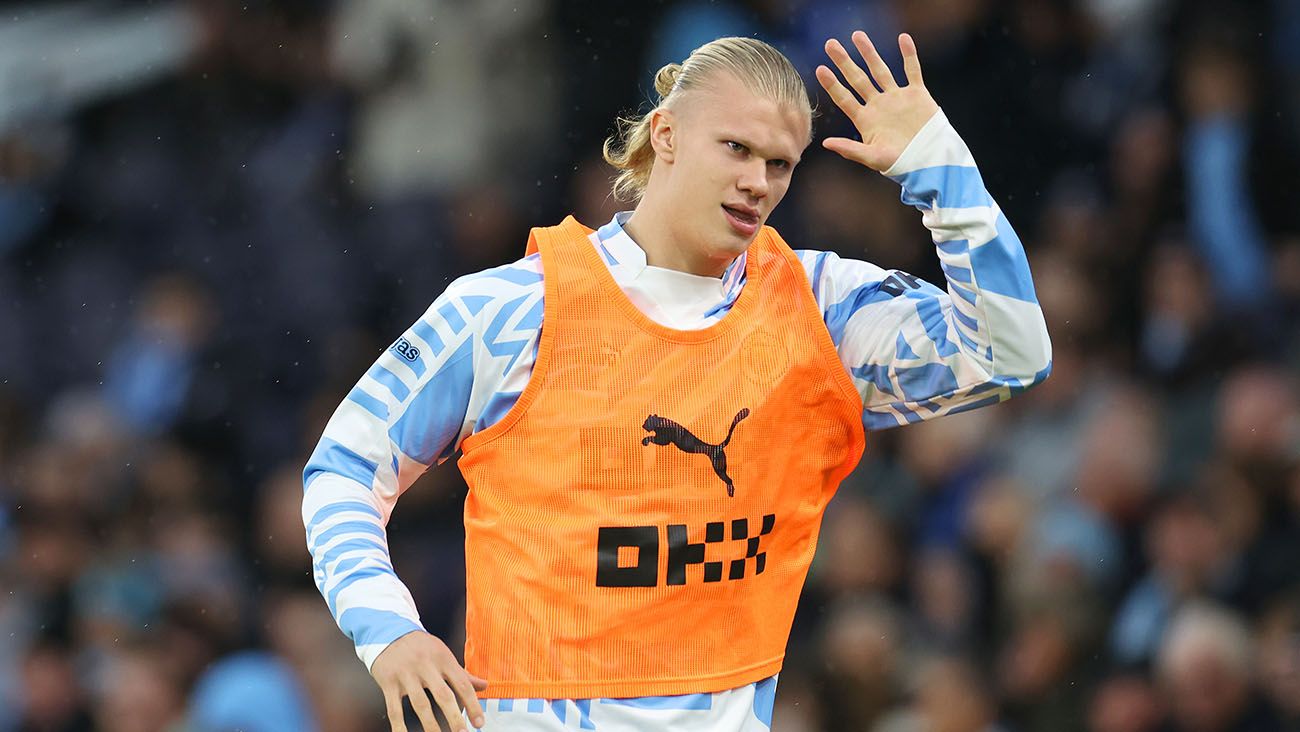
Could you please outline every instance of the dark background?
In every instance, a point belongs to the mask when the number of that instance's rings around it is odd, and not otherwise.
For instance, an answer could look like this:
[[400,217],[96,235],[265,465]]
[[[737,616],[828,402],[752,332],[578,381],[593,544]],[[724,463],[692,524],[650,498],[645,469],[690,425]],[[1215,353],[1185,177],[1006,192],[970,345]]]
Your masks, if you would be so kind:
[[[380,696],[313,588],[299,511],[302,466],[330,413],[367,366],[458,275],[518,258],[530,226],[557,223],[567,212],[596,227],[618,210],[598,148],[620,114],[645,110],[654,70],[719,34],[756,35],[782,48],[810,82],[825,39],[865,28],[899,72],[893,38],[903,29],[916,37],[928,85],[979,161],[987,185],[1024,240],[1054,344],[1055,372],[1045,384],[997,408],[871,436],[866,457],[829,509],[778,689],[775,730],[1144,732],[1300,729],[1300,175],[1300,6],[1292,0],[926,0],[583,3],[445,0],[0,3],[0,730],[227,730],[226,705],[258,711],[248,729],[386,730]],[[942,281],[926,232],[893,183],[812,146],[774,223],[796,247],[831,250]],[[453,466],[440,466],[405,495],[389,529],[395,566],[415,594],[426,626],[458,648],[463,584],[460,514],[465,488]],[[822,98],[815,135],[848,133],[838,111]]]

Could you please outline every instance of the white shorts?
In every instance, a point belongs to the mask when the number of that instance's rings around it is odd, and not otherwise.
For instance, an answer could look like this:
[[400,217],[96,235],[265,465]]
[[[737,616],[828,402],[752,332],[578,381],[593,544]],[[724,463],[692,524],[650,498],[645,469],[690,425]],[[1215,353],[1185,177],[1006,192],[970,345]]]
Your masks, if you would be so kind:
[[770,729],[777,679],[773,677],[723,692],[626,699],[545,700],[539,699],[481,699],[486,721],[482,732],[552,732],[562,730],[588,730],[596,732],[766,732]]

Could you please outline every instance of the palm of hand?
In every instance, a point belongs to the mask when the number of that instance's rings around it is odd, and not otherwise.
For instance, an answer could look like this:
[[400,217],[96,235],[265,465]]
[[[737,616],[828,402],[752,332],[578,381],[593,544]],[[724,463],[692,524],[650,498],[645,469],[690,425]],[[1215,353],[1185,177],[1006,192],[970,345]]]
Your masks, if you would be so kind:
[[859,133],[861,141],[834,136],[823,141],[823,146],[846,158],[879,171],[885,171],[895,163],[907,145],[939,108],[924,85],[915,46],[910,36],[903,34],[899,39],[908,85],[900,87],[865,33],[857,30],[853,35],[853,41],[866,63],[870,75],[854,62],[840,43],[833,39],[826,42],[826,51],[851,87],[851,92],[827,66],[819,66],[816,71],[817,78],[832,100],[848,117]]

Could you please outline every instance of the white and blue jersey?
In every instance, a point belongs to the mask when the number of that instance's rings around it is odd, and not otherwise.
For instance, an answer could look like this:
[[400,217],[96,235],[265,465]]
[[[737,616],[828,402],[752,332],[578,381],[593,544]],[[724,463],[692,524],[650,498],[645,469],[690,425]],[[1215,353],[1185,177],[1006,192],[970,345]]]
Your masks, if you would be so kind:
[[767,732],[771,726],[777,680],[776,676],[723,692],[690,694],[673,696],[609,699],[553,700],[529,699],[480,699],[486,720],[484,732],[574,730],[594,730],[598,732],[644,732],[648,730],[662,730],[666,732],[722,731],[731,732]]
[[[336,621],[368,667],[392,640],[422,627],[411,595],[392,569],[384,528],[399,496],[429,467],[451,456],[464,438],[499,421],[516,401],[530,378],[543,325],[543,274],[539,256],[532,255],[507,265],[455,280],[359,381],[332,416],[304,471],[303,515],[316,583]],[[882,429],[994,404],[1044,379],[1050,371],[1050,344],[1021,243],[986,189],[968,149],[940,111],[916,135],[887,175],[902,186],[902,200],[922,211],[945,275],[946,291],[900,272],[818,251],[797,251],[840,358],[862,397],[865,427]],[[486,700],[487,729],[583,729],[758,730],[770,727],[774,678],[713,694],[614,700]],[[589,237],[624,292],[649,318],[674,329],[701,329],[725,317],[746,283],[744,254],[718,279],[647,266],[645,254],[624,230],[625,211]]]

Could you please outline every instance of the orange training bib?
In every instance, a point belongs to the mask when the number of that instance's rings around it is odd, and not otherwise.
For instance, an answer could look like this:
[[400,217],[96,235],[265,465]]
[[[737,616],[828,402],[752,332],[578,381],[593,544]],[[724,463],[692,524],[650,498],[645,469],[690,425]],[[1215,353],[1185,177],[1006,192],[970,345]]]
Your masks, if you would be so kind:
[[780,670],[797,601],[814,551],[824,507],[864,450],[861,402],[835,351],[798,258],[771,228],[764,227],[748,251],[745,287],[724,319],[700,331],[676,331],[649,320],[622,292],[579,223],[570,216],[557,227],[534,229],[529,243],[541,251],[545,288],[544,317],[537,360],[525,391],[502,421],[464,440],[460,466],[470,487],[465,507],[467,583],[466,668],[491,682],[483,696],[511,698],[635,697],[719,691],[759,680]]

